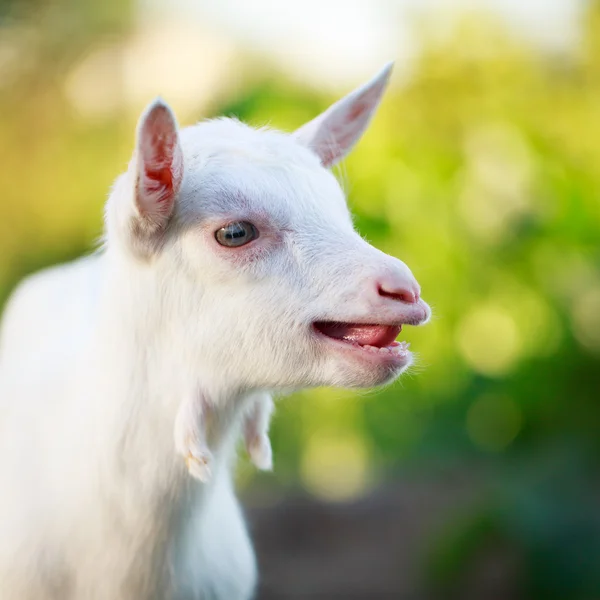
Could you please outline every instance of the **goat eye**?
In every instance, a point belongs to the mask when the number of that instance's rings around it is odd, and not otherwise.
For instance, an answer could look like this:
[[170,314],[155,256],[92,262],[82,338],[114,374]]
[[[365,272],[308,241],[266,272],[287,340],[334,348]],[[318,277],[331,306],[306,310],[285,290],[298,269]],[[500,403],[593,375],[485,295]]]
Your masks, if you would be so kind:
[[216,231],[215,238],[220,245],[228,247],[238,247],[246,244],[259,237],[259,232],[252,223],[244,221],[231,223]]

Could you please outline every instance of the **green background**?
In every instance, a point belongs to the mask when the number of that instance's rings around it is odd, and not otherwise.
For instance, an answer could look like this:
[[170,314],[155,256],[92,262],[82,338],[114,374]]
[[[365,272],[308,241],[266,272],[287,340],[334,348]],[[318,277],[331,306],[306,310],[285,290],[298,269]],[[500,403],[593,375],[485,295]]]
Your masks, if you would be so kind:
[[[522,587],[534,598],[587,599],[600,598],[600,134],[600,2],[590,2],[577,50],[569,56],[544,54],[483,13],[467,15],[457,23],[452,34],[440,40],[421,28],[424,51],[409,79],[391,89],[367,134],[338,172],[346,188],[357,228],[371,243],[409,263],[435,313],[429,326],[405,331],[419,359],[410,373],[387,389],[360,394],[337,390],[316,390],[280,401],[272,430],[276,467],[273,475],[258,475],[243,461],[239,470],[240,487],[268,494],[302,491],[328,502],[342,502],[368,494],[390,483],[426,477],[436,480],[455,472],[474,481],[477,493],[428,540],[422,561],[424,578],[448,591],[486,545],[499,542],[520,558]],[[5,299],[18,279],[39,268],[89,252],[101,232],[102,207],[112,180],[125,166],[131,153],[137,113],[124,109],[97,121],[78,116],[64,97],[63,84],[71,65],[101,38],[126,39],[134,26],[123,2],[5,2],[0,3],[0,42],[17,38],[28,47],[28,54],[0,85],[0,175],[3,214],[0,220],[0,298]],[[264,60],[239,56],[245,84],[197,116],[233,115],[254,124],[294,129],[337,98],[290,80]]]

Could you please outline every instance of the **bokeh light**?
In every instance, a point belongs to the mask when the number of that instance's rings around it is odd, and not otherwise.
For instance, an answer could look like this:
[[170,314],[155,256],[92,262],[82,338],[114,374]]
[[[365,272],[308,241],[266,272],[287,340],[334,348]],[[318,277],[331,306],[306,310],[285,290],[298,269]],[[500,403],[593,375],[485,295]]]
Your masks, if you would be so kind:
[[495,376],[505,375],[519,360],[522,348],[522,342],[516,322],[509,312],[491,305],[478,307],[469,312],[461,322],[457,334],[458,346],[464,358],[473,369],[483,374]]

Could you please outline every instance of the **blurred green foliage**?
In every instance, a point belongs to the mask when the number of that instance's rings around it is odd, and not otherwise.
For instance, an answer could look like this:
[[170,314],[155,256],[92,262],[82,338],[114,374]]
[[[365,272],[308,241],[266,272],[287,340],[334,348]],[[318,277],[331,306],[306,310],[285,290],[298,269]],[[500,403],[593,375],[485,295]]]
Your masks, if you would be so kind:
[[[479,491],[476,503],[431,541],[426,553],[427,579],[450,592],[489,541],[498,540],[520,557],[520,581],[531,598],[585,599],[600,597],[600,94],[600,1],[590,3],[579,46],[571,57],[543,55],[480,14],[463,19],[449,38],[425,37],[424,52],[407,84],[389,93],[370,130],[340,171],[358,229],[376,246],[405,260],[413,269],[436,316],[427,328],[405,331],[419,357],[414,370],[397,384],[373,394],[318,389],[280,403],[272,434],[277,466],[274,477],[255,479],[254,485],[306,486],[312,492],[332,499],[353,496],[387,479],[457,472],[472,478]],[[39,267],[72,257],[92,247],[101,230],[101,208],[112,179],[123,169],[130,155],[135,116],[126,112],[92,123],[73,113],[61,92],[62,78],[70,63],[98,35],[127,36],[129,16],[113,3],[99,3],[61,3],[57,15],[78,19],[76,37],[36,32],[37,49],[0,95],[0,149],[4,215],[0,225],[0,295],[4,298],[18,279]],[[249,82],[242,94],[213,109],[214,114],[235,115],[252,123],[293,129],[333,101],[248,61]],[[2,36],[21,23],[12,3],[2,3]],[[241,482],[248,483],[249,471],[241,469]]]

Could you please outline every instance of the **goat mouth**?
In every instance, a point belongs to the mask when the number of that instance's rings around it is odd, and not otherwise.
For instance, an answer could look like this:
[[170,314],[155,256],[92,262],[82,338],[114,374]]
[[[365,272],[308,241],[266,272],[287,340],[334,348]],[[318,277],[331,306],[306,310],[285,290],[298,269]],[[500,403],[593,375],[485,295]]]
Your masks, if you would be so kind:
[[397,342],[396,338],[402,330],[402,325],[387,325],[348,323],[330,321],[314,322],[314,329],[323,336],[352,346],[374,351],[403,355],[408,354],[408,344],[404,342]]

